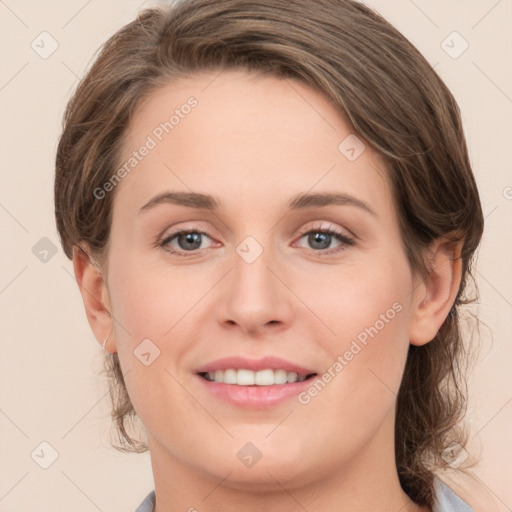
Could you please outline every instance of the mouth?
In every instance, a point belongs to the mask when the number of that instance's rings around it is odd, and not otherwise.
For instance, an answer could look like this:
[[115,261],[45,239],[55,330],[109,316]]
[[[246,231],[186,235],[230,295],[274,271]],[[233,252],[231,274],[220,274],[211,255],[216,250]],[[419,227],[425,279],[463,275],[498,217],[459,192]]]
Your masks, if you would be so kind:
[[198,372],[198,375],[208,382],[213,382],[221,384],[227,384],[241,386],[271,386],[291,384],[305,381],[311,379],[317,375],[316,373],[299,373],[282,369],[275,369],[269,368],[256,371],[242,368],[228,368],[228,369],[205,372]]
[[287,359],[270,355],[257,359],[253,359],[234,355],[212,361],[195,369],[195,373],[203,391],[209,396],[241,409],[256,409],[263,410],[272,408],[291,400],[307,387],[312,385],[312,380],[318,378],[318,373],[312,368],[307,368]]

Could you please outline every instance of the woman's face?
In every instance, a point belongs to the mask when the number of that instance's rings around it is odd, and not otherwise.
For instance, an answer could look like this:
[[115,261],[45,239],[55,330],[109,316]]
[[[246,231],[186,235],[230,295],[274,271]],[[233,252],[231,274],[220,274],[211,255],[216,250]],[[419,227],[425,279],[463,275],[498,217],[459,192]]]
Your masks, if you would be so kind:
[[[350,128],[324,96],[299,82],[233,71],[183,78],[150,96],[136,113],[126,143],[123,163],[133,158],[115,192],[109,259],[108,296],[115,323],[115,342],[133,406],[146,427],[154,463],[181,466],[219,481],[229,475],[230,486],[276,485],[269,475],[282,484],[323,478],[344,467],[363,470],[364,454],[380,455],[394,462],[393,437],[395,403],[407,353],[412,322],[413,280],[401,241],[398,220],[383,165],[371,148],[355,138]],[[207,381],[199,372],[221,370],[229,383]],[[280,384],[295,369],[301,378],[316,373],[302,382]],[[263,384],[249,386],[252,377]]]

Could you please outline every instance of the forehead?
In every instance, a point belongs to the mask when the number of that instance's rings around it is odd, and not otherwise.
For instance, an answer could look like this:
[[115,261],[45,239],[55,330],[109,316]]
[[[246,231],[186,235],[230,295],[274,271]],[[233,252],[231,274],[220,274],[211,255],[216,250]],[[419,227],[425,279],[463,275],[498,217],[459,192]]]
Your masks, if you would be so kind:
[[251,195],[251,201],[269,202],[283,194],[289,196],[299,192],[334,189],[365,196],[366,201],[384,207],[390,196],[382,162],[374,151],[360,139],[327,97],[299,81],[240,71],[224,71],[215,73],[203,73],[179,79],[150,94],[135,112],[125,139],[122,164],[131,159],[133,164],[118,187],[124,191],[117,190],[120,200],[138,204],[167,188],[214,194],[231,202],[239,198],[241,205]]

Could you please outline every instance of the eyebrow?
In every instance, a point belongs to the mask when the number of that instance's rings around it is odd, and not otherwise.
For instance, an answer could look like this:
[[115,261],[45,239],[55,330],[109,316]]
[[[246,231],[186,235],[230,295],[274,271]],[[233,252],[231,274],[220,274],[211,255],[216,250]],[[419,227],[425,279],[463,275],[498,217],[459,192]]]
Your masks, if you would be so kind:
[[[297,210],[309,208],[330,206],[335,205],[344,205],[355,206],[377,217],[376,212],[365,202],[351,195],[343,193],[300,193],[290,199],[287,206],[291,210]],[[155,196],[143,206],[140,209],[139,213],[153,208],[161,204],[170,204],[199,209],[203,209],[214,211],[220,208],[221,202],[210,195],[200,193],[188,192],[165,192]]]

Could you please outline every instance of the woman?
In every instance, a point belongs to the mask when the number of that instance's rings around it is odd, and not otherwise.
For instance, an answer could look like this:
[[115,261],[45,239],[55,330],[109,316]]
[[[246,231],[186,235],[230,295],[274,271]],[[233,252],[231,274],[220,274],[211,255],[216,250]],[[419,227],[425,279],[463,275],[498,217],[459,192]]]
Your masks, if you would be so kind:
[[[469,161],[459,110],[451,93],[424,58],[398,31],[368,7],[351,0],[294,1],[184,0],[172,6],[147,10],[117,33],[105,45],[68,105],[56,160],[55,203],[57,224],[65,254],[72,260],[91,328],[106,351],[113,409],[122,451],[150,451],[155,487],[137,511],[214,510],[262,510],[355,511],[471,511],[471,507],[436,476],[442,469],[459,466],[467,437],[461,422],[465,411],[463,342],[458,323],[460,308],[470,300],[464,293],[483,228],[482,207]],[[143,424],[148,443],[134,439],[126,429],[128,420],[138,418]]]

